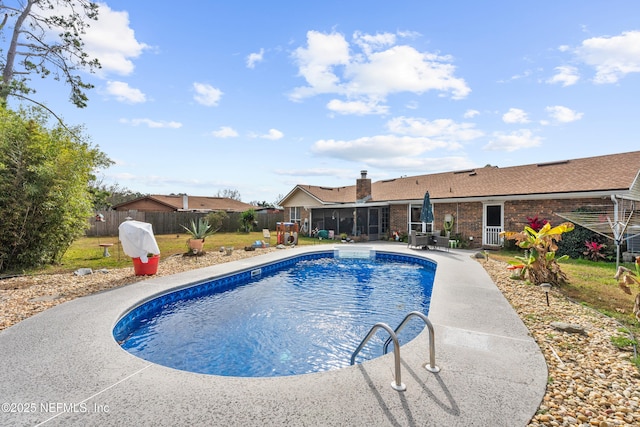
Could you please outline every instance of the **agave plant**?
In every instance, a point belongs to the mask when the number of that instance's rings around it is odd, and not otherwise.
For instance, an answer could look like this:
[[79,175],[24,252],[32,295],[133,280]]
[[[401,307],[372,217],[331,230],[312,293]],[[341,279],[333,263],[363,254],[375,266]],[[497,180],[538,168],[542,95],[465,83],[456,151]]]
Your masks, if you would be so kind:
[[517,261],[510,262],[510,264],[523,264],[524,266],[522,273],[523,277],[534,285],[539,285],[542,283],[548,283],[555,285],[566,283],[567,276],[561,271],[558,261],[569,258],[567,254],[556,259],[556,251],[559,249],[556,243],[562,239],[562,234],[574,230],[574,223],[566,222],[552,228],[551,224],[547,222],[541,229],[537,231],[529,226],[525,226],[523,232],[504,232],[500,235],[511,240],[515,240],[517,245],[525,250],[525,256],[516,256]]
[[190,228],[183,225],[181,225],[191,236],[192,239],[204,239],[209,236],[215,233],[216,230],[213,229],[206,218],[199,218],[197,223],[193,220],[191,220]]

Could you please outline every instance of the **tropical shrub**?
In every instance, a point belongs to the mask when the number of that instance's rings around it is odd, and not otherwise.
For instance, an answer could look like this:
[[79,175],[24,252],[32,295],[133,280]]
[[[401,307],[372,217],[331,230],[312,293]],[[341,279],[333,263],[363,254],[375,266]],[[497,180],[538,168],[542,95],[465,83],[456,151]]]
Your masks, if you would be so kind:
[[597,261],[601,259],[606,259],[605,255],[601,251],[607,246],[596,241],[585,241],[586,249],[583,254],[586,258],[592,261]]
[[240,219],[240,223],[246,233],[252,231],[254,224],[256,216],[256,213],[254,209],[249,209],[249,210],[242,212]]
[[525,249],[524,255],[515,257],[517,261],[510,262],[510,264],[522,264],[524,267],[522,271],[522,275],[526,280],[535,285],[539,285],[542,283],[548,283],[554,285],[558,285],[566,283],[567,276],[561,271],[558,261],[569,258],[568,256],[556,257],[556,252],[558,248],[557,244],[562,238],[562,234],[574,230],[574,224],[566,222],[552,228],[550,223],[546,222],[538,232],[529,226],[525,226],[523,232],[504,232],[500,234],[509,240],[515,240],[519,248]]
[[533,217],[527,217],[527,220],[530,228],[531,227],[536,232],[540,230],[543,226],[549,222],[547,219],[542,219],[538,218],[538,214]]

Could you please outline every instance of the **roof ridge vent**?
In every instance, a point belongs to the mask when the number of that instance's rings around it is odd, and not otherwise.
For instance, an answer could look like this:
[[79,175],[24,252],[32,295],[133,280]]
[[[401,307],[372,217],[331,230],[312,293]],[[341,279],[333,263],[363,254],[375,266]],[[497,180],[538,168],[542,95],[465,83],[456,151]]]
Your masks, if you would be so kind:
[[457,174],[469,174],[475,172],[475,169],[466,169],[468,170],[455,171],[452,173]]
[[552,166],[554,165],[567,164],[569,163],[569,160],[563,160],[561,161],[555,161],[551,162],[539,163],[535,166],[539,167]]

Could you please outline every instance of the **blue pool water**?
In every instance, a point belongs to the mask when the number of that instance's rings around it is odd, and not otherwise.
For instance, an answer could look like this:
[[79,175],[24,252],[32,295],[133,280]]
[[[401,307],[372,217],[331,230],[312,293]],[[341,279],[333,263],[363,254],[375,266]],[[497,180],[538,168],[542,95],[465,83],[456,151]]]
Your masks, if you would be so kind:
[[[436,264],[427,260],[404,256],[386,256],[378,253],[375,259],[346,259],[326,255],[300,260],[283,268],[262,269],[253,280],[248,272],[239,280],[227,278],[226,282],[214,281],[161,297],[133,310],[119,322],[114,331],[114,336],[127,351],[148,361],[186,371],[227,376],[264,377],[293,375],[337,369],[349,365],[351,355],[375,323],[384,322],[395,328],[409,311],[428,312]],[[380,330],[358,356],[357,362],[382,355],[383,343],[389,335]],[[399,334],[401,344],[410,341],[423,329],[424,323],[417,319],[410,322]],[[214,290],[204,292],[197,288]]]

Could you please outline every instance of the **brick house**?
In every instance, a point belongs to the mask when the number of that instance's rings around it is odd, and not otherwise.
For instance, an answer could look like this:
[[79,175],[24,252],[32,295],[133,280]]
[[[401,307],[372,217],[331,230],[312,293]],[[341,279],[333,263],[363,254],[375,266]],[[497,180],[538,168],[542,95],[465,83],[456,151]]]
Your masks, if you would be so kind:
[[113,209],[117,211],[128,211],[135,210],[143,212],[201,212],[224,211],[228,213],[233,212],[243,212],[250,209],[261,210],[261,208],[229,198],[218,197],[190,196],[183,194],[179,195],[149,195],[113,206]]
[[[411,230],[426,231],[441,230],[446,214],[454,217],[453,233],[468,241],[471,247],[496,247],[502,243],[499,233],[506,230],[519,231],[527,224],[527,217],[537,216],[549,220],[553,226],[565,221],[555,213],[572,212],[579,208],[610,209],[613,204],[612,195],[630,196],[640,201],[640,151],[626,153],[501,168],[489,165],[481,168],[390,179],[373,182],[367,177],[367,171],[363,171],[354,185],[339,187],[297,185],[280,201],[285,210],[285,220],[299,223],[302,231],[307,233],[314,228],[332,230],[337,235],[341,233],[373,240],[387,238],[395,231],[407,233]],[[420,222],[420,213],[425,191],[429,191],[434,213],[434,222],[430,224]]]

